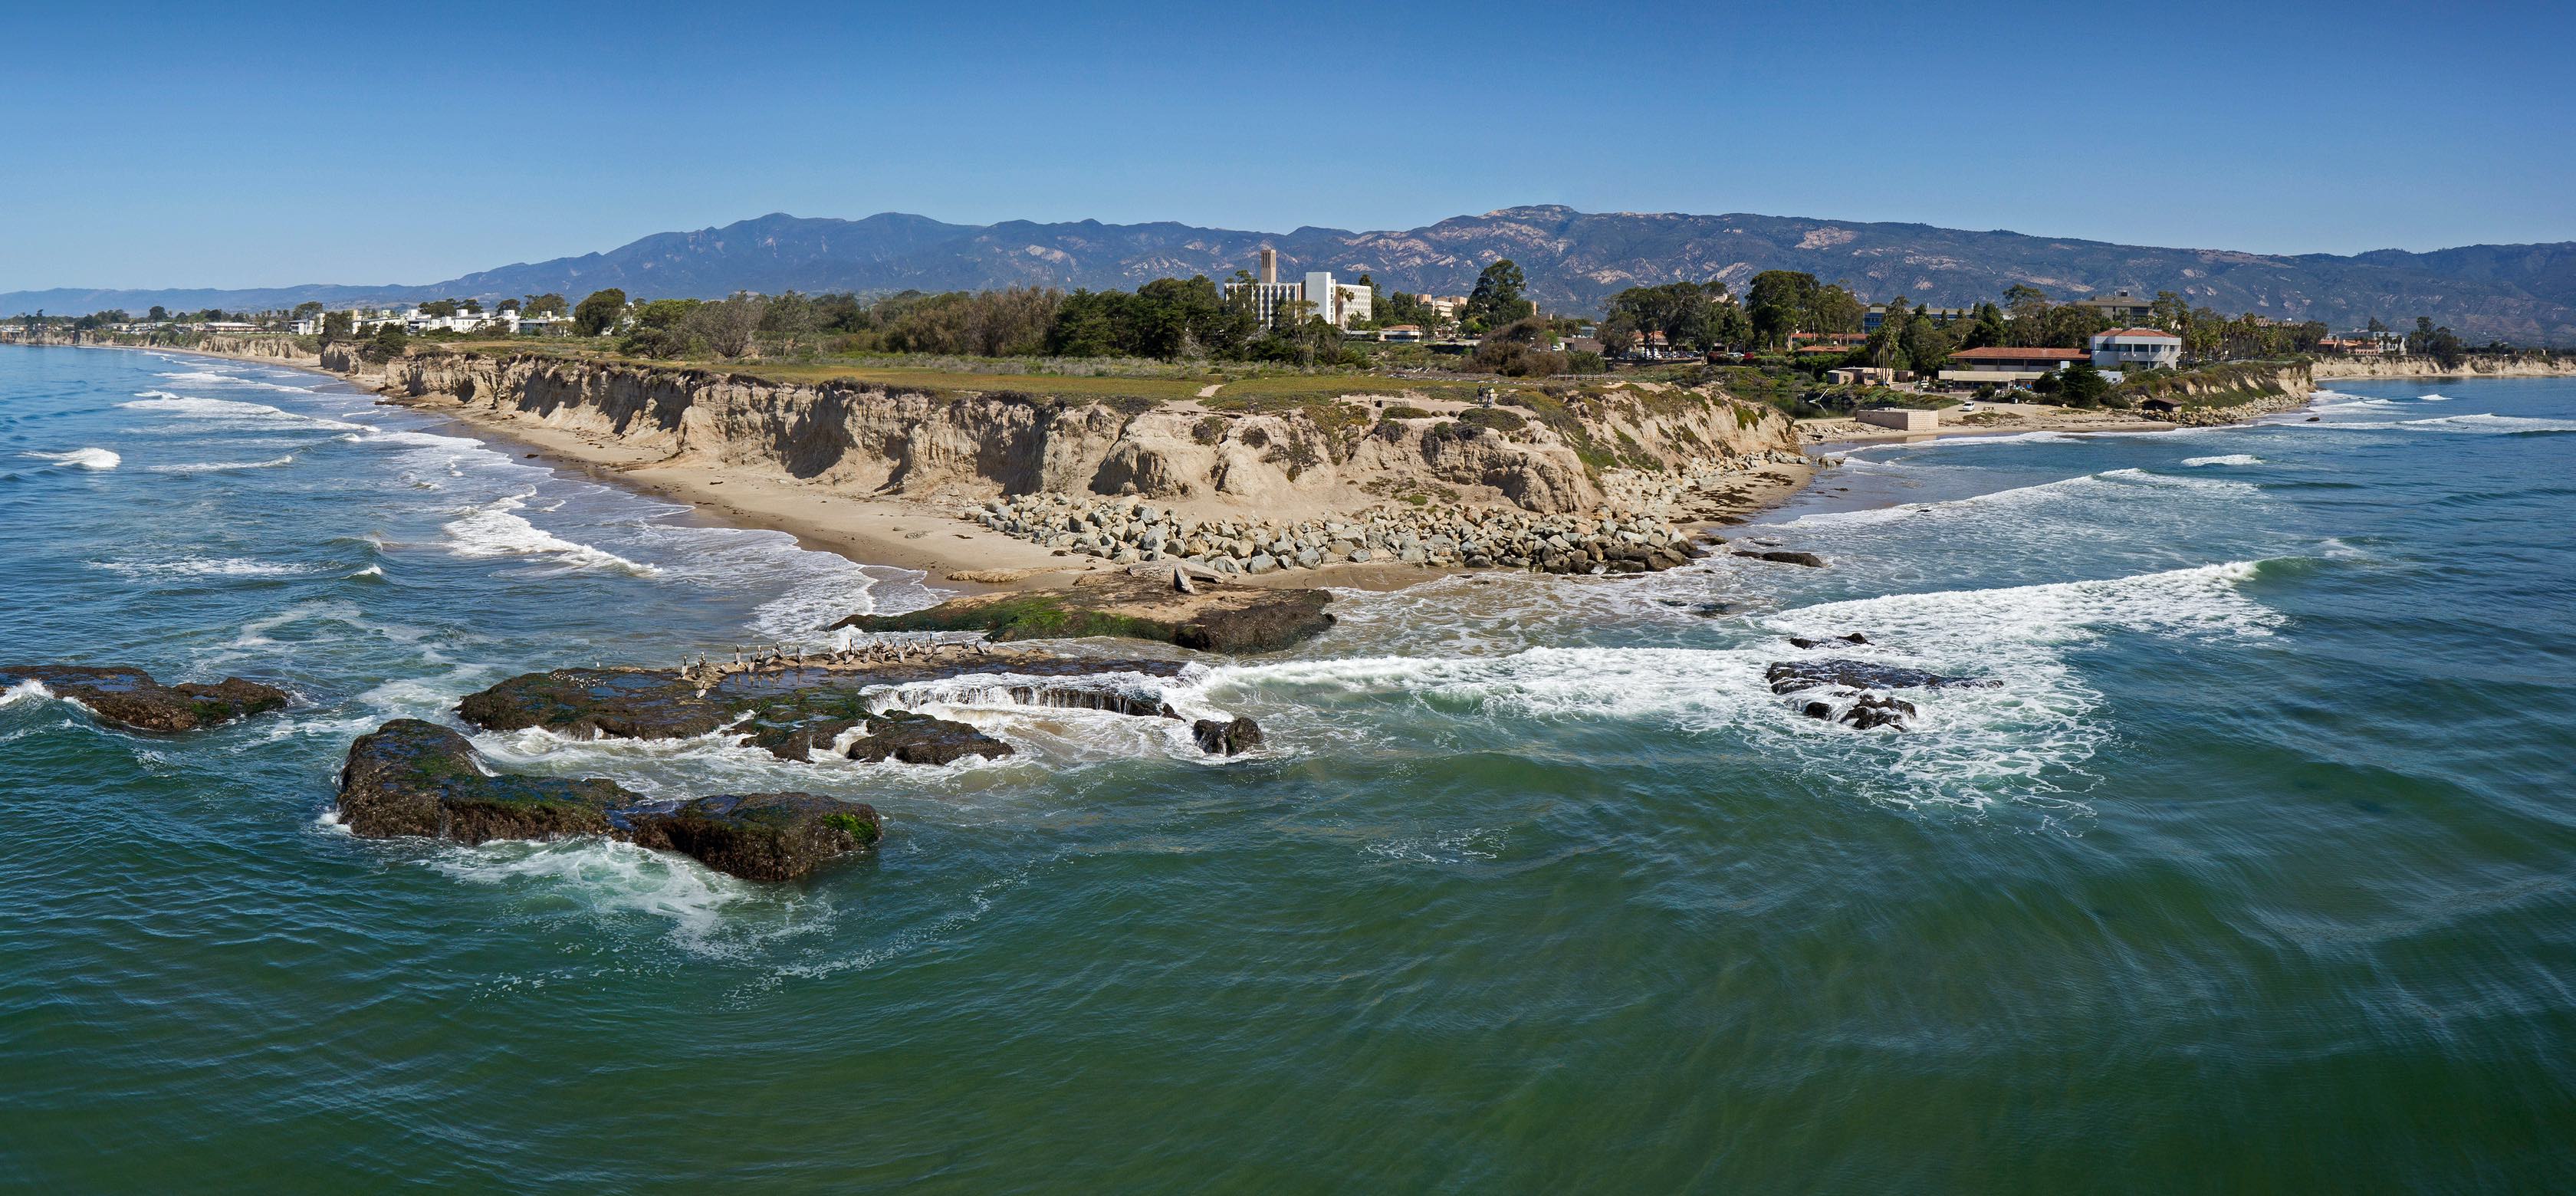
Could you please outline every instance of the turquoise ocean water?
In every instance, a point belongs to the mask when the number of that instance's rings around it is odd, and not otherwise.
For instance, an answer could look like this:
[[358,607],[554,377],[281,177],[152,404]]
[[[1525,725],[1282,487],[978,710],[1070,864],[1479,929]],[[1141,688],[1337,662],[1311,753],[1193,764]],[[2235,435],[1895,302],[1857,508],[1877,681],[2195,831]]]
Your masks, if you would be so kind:
[[[918,575],[852,564],[546,469],[315,375],[176,355],[0,347],[0,660],[135,663],[172,680],[248,674],[298,695],[286,714],[180,739],[103,730],[72,705],[20,688],[0,706],[0,1186],[49,1191],[694,1190],[994,1190],[2535,1191],[2576,1180],[2576,381],[2342,384],[2314,409],[2248,427],[2139,435],[2028,435],[1866,449],[1755,532],[1831,558],[1825,571],[1738,561],[1631,580],[1478,577],[1341,600],[1338,629],[1294,653],[1198,671],[1176,696],[1259,718],[1272,743],[1259,757],[1213,766],[1159,728],[1094,712],[955,708],[1023,749],[995,765],[794,767],[722,742],[574,743],[534,733],[476,738],[497,764],[675,794],[792,786],[872,801],[888,818],[882,852],[799,885],[752,886],[676,858],[598,842],[483,846],[353,840],[328,818],[335,771],[352,737],[520,672],[807,638],[840,614],[933,601]],[[1867,658],[2000,681],[1927,696],[1915,731],[1864,734],[1802,718],[1759,677],[1796,634],[1861,631]]]

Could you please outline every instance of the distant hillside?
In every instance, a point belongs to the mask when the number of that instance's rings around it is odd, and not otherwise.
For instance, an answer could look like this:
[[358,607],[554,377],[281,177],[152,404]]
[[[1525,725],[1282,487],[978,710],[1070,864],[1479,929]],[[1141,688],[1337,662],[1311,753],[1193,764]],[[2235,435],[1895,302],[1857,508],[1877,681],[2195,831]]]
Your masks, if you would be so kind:
[[1283,269],[1367,273],[1384,289],[1463,294],[1488,261],[1510,256],[1526,270],[1534,296],[1552,310],[1597,312],[1608,295],[1630,285],[1719,278],[1739,288],[1762,269],[1802,269],[1878,301],[1900,293],[1918,302],[1956,306],[1994,298],[2018,282],[2063,298],[2122,288],[2143,295],[2171,289],[2230,316],[2245,311],[2354,327],[2375,316],[2395,326],[2427,314],[2476,342],[2498,337],[2526,344],[2576,345],[2576,242],[2284,257],[2217,250],[2159,248],[1904,224],[1850,222],[1752,215],[1598,214],[1541,206],[1514,208],[1403,231],[1359,232],[1308,227],[1283,234],[1202,228],[1174,223],[951,224],[892,212],[855,221],[776,214],[696,232],[658,234],[607,252],[497,268],[423,286],[324,286],[243,290],[0,292],[0,312],[272,306],[560,292],[573,298],[612,285],[640,297],[719,296],[732,291],[958,289],[1018,284],[1129,288],[1161,276],[1230,276],[1266,244],[1280,250]]

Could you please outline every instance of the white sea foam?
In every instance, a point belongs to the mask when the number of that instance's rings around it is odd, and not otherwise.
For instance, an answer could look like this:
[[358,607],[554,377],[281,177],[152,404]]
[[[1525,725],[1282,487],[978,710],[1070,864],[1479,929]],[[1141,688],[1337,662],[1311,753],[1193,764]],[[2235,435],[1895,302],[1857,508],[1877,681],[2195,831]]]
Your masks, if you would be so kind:
[[211,384],[240,386],[292,393],[315,393],[312,388],[286,385],[247,377],[236,373],[207,371],[179,371],[175,372],[162,372],[158,376],[180,383],[199,385]]
[[[1984,804],[1997,800],[2044,801],[2090,782],[2079,771],[2109,731],[2089,717],[2099,698],[2063,660],[2063,649],[2111,633],[2204,637],[2264,636],[2279,624],[2279,615],[2240,593],[2258,563],[2235,562],[2128,577],[1985,590],[1905,594],[1797,608],[1766,618],[1762,629],[1775,635],[1866,632],[1874,643],[1835,654],[1999,682],[1991,687],[1906,691],[1920,713],[1905,733],[1864,733],[1799,714],[1764,682],[1763,668],[1786,650],[1772,635],[1731,648],[1540,647],[1498,656],[1440,658],[1395,656],[1218,667],[1194,687],[1204,702],[1322,709],[1401,698],[1442,710],[1514,717],[1638,722],[1688,732],[1732,731],[1803,765],[1832,788],[1899,804]],[[1345,717],[1303,719],[1319,728],[1351,724]]]
[[201,423],[232,426],[291,425],[329,429],[360,430],[363,425],[317,416],[294,413],[271,405],[244,401],[170,395],[166,392],[146,391],[139,398],[118,404],[118,408],[150,412]]
[[2363,430],[2386,430],[2488,435],[2507,435],[2538,432],[2576,432],[2576,420],[2502,416],[2491,413],[2475,413],[2410,420],[2386,421],[2333,421],[2304,426],[2320,430],[2340,431]]
[[133,577],[161,576],[168,577],[274,577],[308,575],[322,570],[315,566],[282,564],[239,558],[211,558],[190,557],[169,561],[120,561],[92,562],[93,567]]
[[22,454],[29,457],[52,461],[65,466],[96,471],[115,470],[123,460],[118,453],[104,448],[85,447],[60,453],[33,451]]
[[512,888],[538,887],[551,894],[573,894],[597,914],[645,914],[670,920],[672,938],[680,946],[700,953],[726,953],[742,929],[732,924],[731,912],[766,898],[747,882],[715,872],[680,854],[650,850],[606,839],[576,839],[544,843],[508,842],[444,849],[430,861],[439,872],[466,882]]
[[444,525],[453,555],[477,559],[538,556],[554,557],[573,567],[618,569],[644,577],[661,572],[656,566],[639,563],[594,547],[566,540],[539,529],[515,512],[523,507],[525,495],[505,497],[472,510]]
[[2223,455],[2186,458],[2180,464],[2187,467],[2229,466],[2244,466],[2261,464],[2263,459],[2252,454],[2228,454]]
[[1506,844],[1506,833],[1500,829],[1471,828],[1463,830],[1369,842],[1361,850],[1370,855],[1398,862],[1451,864],[1498,859]]
[[2425,402],[2443,402],[2452,401],[2452,397],[2433,393],[2429,393],[2418,397],[2418,401]]
[[1785,530],[1811,530],[1882,525],[1929,517],[1986,516],[2038,506],[2055,506],[2086,497],[2133,498],[2141,489],[2186,492],[2213,496],[2242,497],[2260,493],[2256,486],[2241,481],[2166,476],[2134,468],[2124,468],[2057,481],[2007,489],[1945,501],[1846,511],[1820,512],[1765,526]]
[[187,474],[277,468],[292,464],[295,459],[293,453],[278,457],[260,461],[224,462],[209,462],[163,465],[146,467],[149,472],[178,474]]
[[39,680],[29,679],[0,690],[0,708],[55,699],[56,695]]

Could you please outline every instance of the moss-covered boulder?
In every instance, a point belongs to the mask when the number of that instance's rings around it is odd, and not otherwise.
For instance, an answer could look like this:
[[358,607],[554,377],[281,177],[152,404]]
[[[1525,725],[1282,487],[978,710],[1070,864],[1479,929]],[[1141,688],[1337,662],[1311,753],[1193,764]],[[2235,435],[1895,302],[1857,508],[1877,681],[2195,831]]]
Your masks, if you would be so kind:
[[0,667],[0,689],[34,680],[56,696],[78,702],[101,721],[133,729],[169,733],[191,731],[282,708],[287,704],[288,694],[274,687],[230,677],[214,683],[159,684],[150,674],[135,668],[49,664]]

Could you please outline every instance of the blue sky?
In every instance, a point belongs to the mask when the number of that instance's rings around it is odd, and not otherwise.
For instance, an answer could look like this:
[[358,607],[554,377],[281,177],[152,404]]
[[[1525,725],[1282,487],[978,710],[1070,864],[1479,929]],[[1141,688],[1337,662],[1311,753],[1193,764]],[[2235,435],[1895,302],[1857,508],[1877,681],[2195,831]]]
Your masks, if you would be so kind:
[[2310,253],[2576,238],[2576,87],[2565,59],[2576,19],[2552,5],[1851,5],[1270,5],[1251,15],[1140,0],[1093,14],[1068,5],[233,5],[13,6],[0,21],[11,126],[0,137],[0,290],[63,286],[264,286],[312,282],[415,283],[778,211],[845,218],[898,209],[950,220],[1170,220],[1237,228],[1400,228],[1516,204],[1896,220],[2164,245]]

